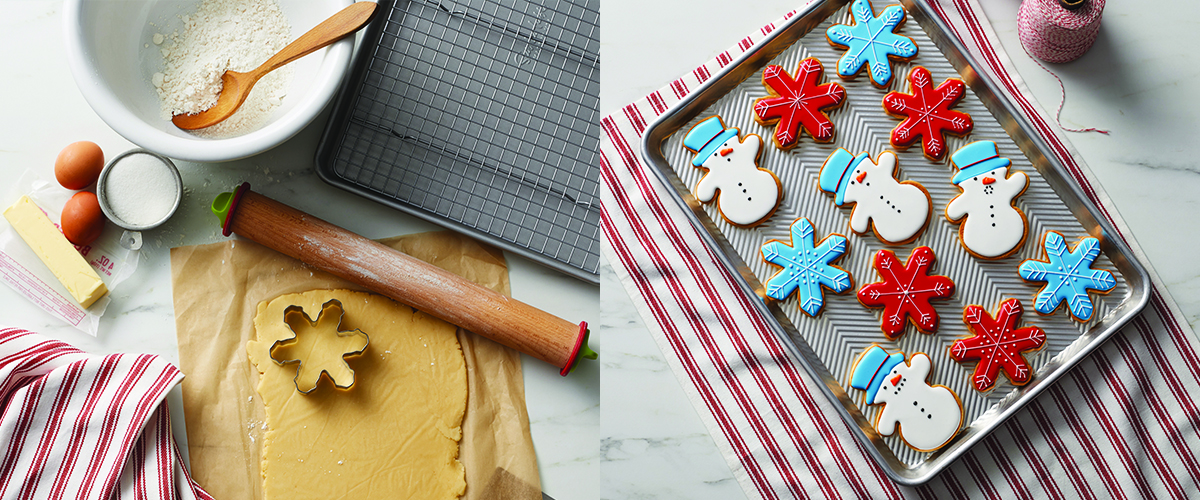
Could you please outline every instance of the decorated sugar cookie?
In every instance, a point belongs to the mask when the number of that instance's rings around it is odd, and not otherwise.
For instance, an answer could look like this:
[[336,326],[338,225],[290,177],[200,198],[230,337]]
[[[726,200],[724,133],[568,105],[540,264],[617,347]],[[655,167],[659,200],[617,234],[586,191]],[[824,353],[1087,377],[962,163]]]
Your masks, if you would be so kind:
[[877,87],[886,87],[892,80],[891,59],[908,60],[916,56],[918,51],[917,45],[911,38],[894,33],[906,20],[906,13],[901,5],[891,5],[886,7],[877,18],[868,0],[854,0],[850,9],[854,23],[848,25],[838,24],[832,26],[826,31],[827,38],[831,45],[843,47],[848,50],[838,61],[837,72],[843,79],[851,79],[866,65],[872,82]]
[[765,283],[766,295],[781,302],[794,292],[798,293],[799,310],[810,316],[819,315],[824,303],[824,294],[822,288],[827,288],[836,293],[842,293],[852,288],[852,278],[848,272],[832,264],[847,251],[847,239],[839,234],[831,234],[814,246],[814,227],[807,218],[799,218],[791,226],[791,243],[770,239],[761,249],[764,260],[782,268]]
[[1099,240],[1093,237],[1088,237],[1081,240],[1074,250],[1069,249],[1062,234],[1049,230],[1042,239],[1046,260],[1024,260],[1017,271],[1023,280],[1034,282],[1047,282],[1034,297],[1034,310],[1041,315],[1050,315],[1065,302],[1072,318],[1082,322],[1091,319],[1094,306],[1088,291],[1106,293],[1116,286],[1115,276],[1110,271],[1090,268],[1100,253]]
[[854,205],[851,215],[851,229],[858,234],[864,234],[872,227],[877,237],[887,244],[901,244],[914,240],[926,227],[931,209],[931,199],[924,187],[915,181],[900,182],[897,178],[897,160],[894,153],[885,150],[879,157],[879,162],[875,163],[866,152],[854,156],[844,149],[839,149],[828,157],[819,174],[819,183],[822,190],[834,194],[836,206]]
[[885,249],[877,252],[874,261],[874,267],[884,281],[863,286],[857,293],[858,300],[867,307],[884,307],[881,329],[889,339],[894,340],[903,334],[906,323],[911,322],[923,333],[934,333],[938,327],[938,315],[929,300],[949,298],[955,291],[954,281],[945,276],[927,274],[936,260],[932,249],[923,246],[915,248],[905,264],[901,263],[893,252]]
[[725,220],[737,226],[749,227],[761,224],[775,212],[782,196],[782,186],[775,174],[768,170],[759,167],[757,163],[762,151],[762,142],[759,136],[750,134],[739,140],[739,128],[726,128],[719,116],[713,116],[698,123],[686,134],[683,143],[689,150],[697,152],[691,164],[707,171],[694,188],[693,193],[700,202],[707,203],[716,198],[718,209]]
[[918,451],[926,452],[942,448],[956,435],[961,427],[963,418],[961,401],[953,391],[943,385],[930,385],[928,381],[932,370],[932,363],[927,354],[918,352],[906,363],[903,351],[889,354],[878,345],[872,345],[854,363],[850,387],[866,391],[865,402],[871,405],[885,405],[875,421],[875,428],[882,436],[890,436],[898,431],[905,444]]
[[756,100],[753,107],[755,120],[766,127],[777,123],[774,140],[777,147],[785,151],[797,145],[802,131],[807,131],[815,141],[822,143],[832,142],[834,135],[833,125],[824,110],[840,107],[846,96],[844,88],[836,82],[817,85],[825,71],[818,59],[809,57],[800,62],[794,79],[778,65],[772,65],[765,68],[762,75],[763,84],[771,95]]
[[971,380],[976,391],[987,391],[994,387],[1000,372],[1004,373],[1014,385],[1025,385],[1030,379],[1033,372],[1022,353],[1039,349],[1044,345],[1046,336],[1043,330],[1035,326],[1017,329],[1023,309],[1019,300],[1011,298],[1001,303],[995,320],[982,306],[970,305],[964,309],[964,321],[974,336],[957,340],[950,346],[950,357],[959,362],[979,360]]
[[964,247],[975,256],[984,259],[996,259],[1005,257],[1017,251],[1025,240],[1027,225],[1024,213],[1015,206],[1015,199],[1023,193],[1028,186],[1029,178],[1025,173],[1017,171],[1008,176],[1010,160],[999,156],[994,141],[977,141],[961,148],[951,156],[951,162],[960,169],[951,181],[963,191],[946,206],[945,215],[950,222],[960,224],[960,240]]
[[889,114],[905,119],[891,131],[890,143],[897,148],[907,148],[920,139],[922,143],[924,155],[930,159],[941,160],[947,151],[945,133],[961,136],[970,132],[974,124],[969,114],[950,110],[965,94],[965,84],[961,79],[949,78],[934,89],[930,73],[925,67],[917,66],[910,73],[909,78],[911,95],[900,92],[889,92],[882,101],[884,108]]

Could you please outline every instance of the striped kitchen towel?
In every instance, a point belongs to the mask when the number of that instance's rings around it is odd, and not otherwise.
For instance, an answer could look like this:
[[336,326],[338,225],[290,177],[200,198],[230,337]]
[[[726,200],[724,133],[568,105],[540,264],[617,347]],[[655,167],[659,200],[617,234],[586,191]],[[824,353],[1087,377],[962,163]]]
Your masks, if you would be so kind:
[[164,397],[183,377],[180,370],[156,356],[141,354],[91,355],[60,342],[24,330],[0,328],[0,499],[211,499],[189,476],[172,435],[169,412]]
[[[930,482],[914,489],[892,483],[869,456],[788,348],[776,337],[699,234],[673,199],[672,187],[663,185],[640,157],[641,135],[649,124],[746,51],[751,51],[793,12],[742,39],[737,45],[650,95],[602,119],[601,162],[604,251],[742,487],[750,498],[1196,498],[1200,483],[1200,345],[1153,269],[1150,304],[1126,327]],[[1004,52],[977,0],[929,0],[933,13],[943,21],[1027,119],[1080,186],[1143,262],[1145,256],[1108,198],[1050,116],[1035,101]]]

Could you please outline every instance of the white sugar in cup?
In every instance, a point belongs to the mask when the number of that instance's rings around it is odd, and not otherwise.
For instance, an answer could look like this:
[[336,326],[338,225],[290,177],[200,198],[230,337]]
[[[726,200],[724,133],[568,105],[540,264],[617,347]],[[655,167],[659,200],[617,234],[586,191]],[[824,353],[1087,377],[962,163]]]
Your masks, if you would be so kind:
[[180,204],[182,196],[182,180],[176,167],[169,158],[141,149],[134,149],[117,156],[103,169],[97,183],[97,195],[102,211],[116,225],[130,231],[140,231],[152,229],[162,224],[174,214]]

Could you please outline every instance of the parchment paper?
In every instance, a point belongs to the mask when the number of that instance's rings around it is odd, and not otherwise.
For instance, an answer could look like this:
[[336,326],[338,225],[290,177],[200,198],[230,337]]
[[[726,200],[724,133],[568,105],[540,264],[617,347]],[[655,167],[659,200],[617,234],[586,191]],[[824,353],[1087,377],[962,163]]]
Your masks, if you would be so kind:
[[[284,294],[319,289],[363,289],[247,240],[235,238],[225,242],[171,249],[173,295],[181,368],[186,376],[183,383],[183,402],[192,475],[215,499],[261,499],[260,455],[265,412],[254,388],[258,377],[247,359],[245,345],[253,336],[253,318],[258,303]],[[463,499],[518,498],[540,499],[540,482],[529,427],[519,353],[460,328],[458,334],[467,366],[468,396],[459,460],[465,465],[467,489]],[[455,233],[437,232],[380,240],[385,244],[503,294],[510,295],[507,269],[502,252]],[[505,485],[506,493],[499,497],[488,487]]]

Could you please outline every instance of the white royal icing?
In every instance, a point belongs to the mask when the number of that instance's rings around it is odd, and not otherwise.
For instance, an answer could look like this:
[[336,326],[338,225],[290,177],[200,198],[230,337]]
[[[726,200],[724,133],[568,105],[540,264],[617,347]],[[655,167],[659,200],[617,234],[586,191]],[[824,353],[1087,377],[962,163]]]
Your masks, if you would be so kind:
[[[774,174],[767,170],[758,168],[756,161],[762,147],[762,142],[759,136],[752,134],[740,142],[736,136],[730,138],[700,165],[708,171],[695,186],[694,194],[699,201],[707,203],[720,191],[717,197],[718,207],[725,218],[733,224],[748,226],[759,223],[773,212],[778,204],[781,193],[781,186]],[[722,151],[733,149],[723,155]]]
[[922,451],[929,451],[942,447],[958,432],[962,422],[962,407],[956,395],[949,389],[943,386],[930,386],[926,381],[932,367],[931,359],[925,353],[915,353],[908,363],[897,364],[885,377],[872,404],[885,404],[876,423],[876,429],[881,435],[890,436],[899,428],[900,436],[910,447]]
[[874,229],[879,238],[891,244],[910,240],[926,226],[931,205],[929,195],[917,185],[899,182],[895,177],[897,160],[894,153],[886,151],[878,157],[878,163],[874,163],[868,158],[858,164],[851,176],[845,192],[844,203],[856,203],[851,215],[851,229],[857,233],[865,233],[873,220]]
[[[964,191],[952,200],[946,208],[946,216],[951,222],[962,222],[960,233],[963,246],[980,257],[991,258],[1002,256],[1012,251],[1024,240],[1028,224],[1023,215],[1013,204],[1013,200],[1024,191],[1028,183],[1028,175],[1018,171],[1007,177],[1008,167],[998,167],[986,173],[965,180],[957,185]],[[992,183],[984,183],[990,178]]]

